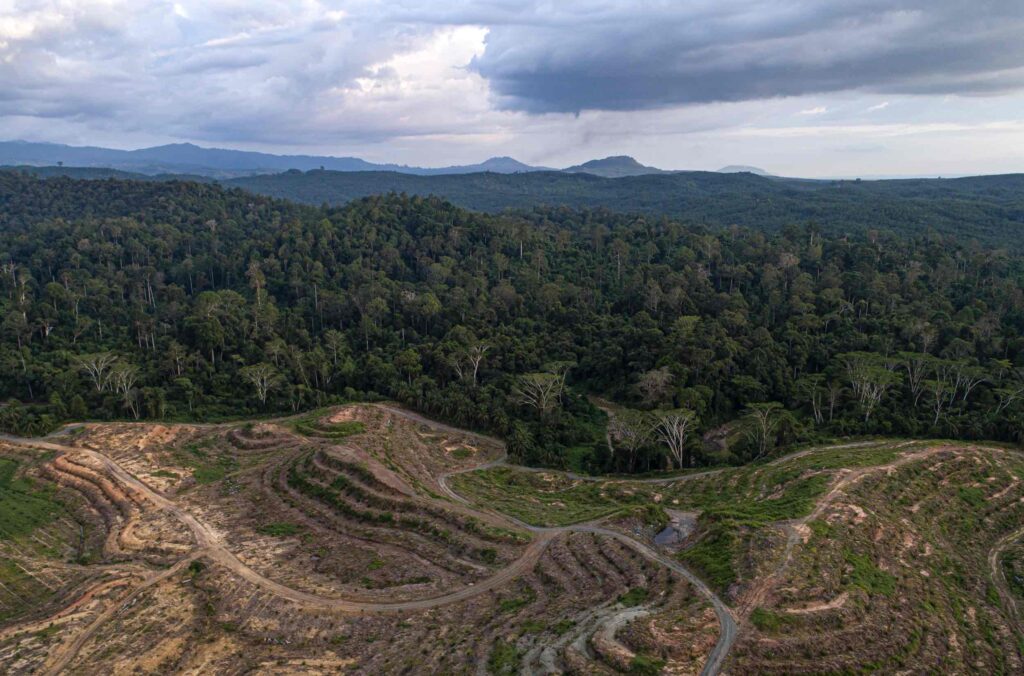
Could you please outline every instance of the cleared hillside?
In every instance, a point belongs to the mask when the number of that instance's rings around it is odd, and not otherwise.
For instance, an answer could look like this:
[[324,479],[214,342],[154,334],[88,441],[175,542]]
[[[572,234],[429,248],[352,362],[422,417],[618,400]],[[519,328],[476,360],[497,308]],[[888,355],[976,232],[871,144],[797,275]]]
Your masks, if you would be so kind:
[[1024,510],[1024,457],[1015,449],[958,443],[884,440],[812,447],[752,465],[641,479],[589,477],[506,466],[500,442],[430,421],[396,406],[352,405],[271,421],[217,425],[87,424],[50,439],[0,439],[0,669],[6,673],[407,673],[823,673],[1019,673],[1022,667],[1020,548]]

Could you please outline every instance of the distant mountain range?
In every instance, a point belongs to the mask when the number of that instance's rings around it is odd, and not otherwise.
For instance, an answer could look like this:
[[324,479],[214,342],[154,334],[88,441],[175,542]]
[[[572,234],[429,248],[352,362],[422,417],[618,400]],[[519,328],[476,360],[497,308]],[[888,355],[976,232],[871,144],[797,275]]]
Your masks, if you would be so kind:
[[[323,170],[345,172],[392,172],[422,176],[466,174],[487,172],[505,174],[560,170],[545,167],[528,165],[510,157],[494,157],[478,164],[430,168],[393,164],[375,164],[359,158],[304,155],[278,155],[265,153],[201,147],[189,143],[173,144],[135,150],[119,150],[106,148],[20,141],[0,142],[0,166],[61,166],[110,169],[154,176],[165,174],[187,174],[221,179],[264,174],[275,174],[290,170]],[[665,170],[643,165],[629,156],[616,156],[591,161],[562,170],[569,173],[586,173],[609,178],[669,173]],[[728,167],[722,171],[747,171],[764,174],[762,170],[751,167]]]

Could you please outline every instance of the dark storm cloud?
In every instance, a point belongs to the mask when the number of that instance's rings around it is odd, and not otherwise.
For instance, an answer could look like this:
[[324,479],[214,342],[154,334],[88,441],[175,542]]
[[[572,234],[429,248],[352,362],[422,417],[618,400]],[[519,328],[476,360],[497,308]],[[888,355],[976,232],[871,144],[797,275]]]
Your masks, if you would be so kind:
[[556,8],[544,3],[513,13],[506,3],[497,3],[485,51],[471,66],[488,79],[501,107],[536,112],[577,112],[583,110],[637,110],[684,104],[747,100],[851,90],[922,94],[987,94],[1019,89],[1024,83],[1024,2],[1017,0],[962,1],[795,0],[768,3],[737,0],[729,2],[562,2]]
[[[869,124],[945,121],[945,107],[967,104],[899,95],[951,93],[990,96],[1019,88],[1024,82],[1024,0],[889,0],[389,0],[0,0],[0,137],[92,143],[108,138],[119,144],[172,140],[288,147],[370,147],[390,161],[400,152],[422,154],[402,160],[447,164],[452,144],[485,144],[493,154],[519,153],[525,143],[546,163],[554,150],[594,146],[594,153],[628,152],[636,136],[660,137],[650,148],[685,147],[682,135],[740,126],[845,124],[857,136]],[[1012,96],[985,100],[984,121],[1005,122],[1020,117]],[[762,103],[762,99],[847,91],[824,100]],[[862,91],[880,95],[844,109],[841,99],[857,99]],[[755,101],[731,106],[679,106],[720,101]],[[870,121],[855,112],[882,102]],[[596,111],[580,117],[528,113]]]

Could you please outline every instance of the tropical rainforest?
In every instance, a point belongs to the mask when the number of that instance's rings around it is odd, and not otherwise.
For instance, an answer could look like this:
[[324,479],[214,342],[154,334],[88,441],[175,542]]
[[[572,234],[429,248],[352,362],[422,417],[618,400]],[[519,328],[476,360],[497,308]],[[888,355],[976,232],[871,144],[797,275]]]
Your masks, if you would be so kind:
[[[42,434],[71,419],[213,420],[299,412],[347,400],[389,398],[458,425],[489,431],[507,440],[511,455],[524,463],[594,472],[635,472],[754,459],[782,442],[871,434],[1020,440],[1024,413],[1024,258],[919,227],[850,230],[823,227],[795,212],[782,228],[728,227],[596,209],[541,207],[495,215],[467,211],[437,197],[371,196],[338,207],[301,205],[213,184],[182,181],[82,180],[4,171],[0,181],[0,428],[19,434]],[[657,442],[670,419],[686,433],[677,444]]]
[[338,205],[361,197],[392,192],[442,196],[460,207],[491,212],[555,205],[584,209],[603,208],[658,217],[665,215],[688,222],[721,227],[737,225],[764,231],[776,231],[792,223],[817,223],[828,235],[875,229],[917,235],[933,231],[1021,252],[1024,243],[1024,174],[998,175],[951,179],[855,180],[811,180],[760,176],[749,173],[726,174],[694,171],[610,178],[585,173],[535,172],[511,174],[483,173],[436,176],[417,176],[392,172],[347,172],[312,170],[233,178],[224,184],[266,195],[317,205],[325,203]]

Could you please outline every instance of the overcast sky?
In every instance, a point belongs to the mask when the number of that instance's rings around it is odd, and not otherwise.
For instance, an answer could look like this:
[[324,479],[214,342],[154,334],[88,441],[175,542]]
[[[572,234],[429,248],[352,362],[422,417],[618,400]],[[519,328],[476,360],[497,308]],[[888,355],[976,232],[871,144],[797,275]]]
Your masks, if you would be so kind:
[[436,166],[479,161],[493,155],[509,155],[530,163],[559,167],[612,154],[631,154],[644,163],[672,169],[715,169],[727,164],[752,164],[780,174],[805,176],[998,173],[1024,171],[1024,0],[390,0],[295,1],[223,0],[0,0],[0,137],[129,148],[172,142],[268,151],[361,156],[370,160]]

